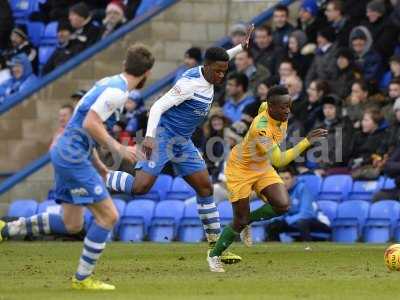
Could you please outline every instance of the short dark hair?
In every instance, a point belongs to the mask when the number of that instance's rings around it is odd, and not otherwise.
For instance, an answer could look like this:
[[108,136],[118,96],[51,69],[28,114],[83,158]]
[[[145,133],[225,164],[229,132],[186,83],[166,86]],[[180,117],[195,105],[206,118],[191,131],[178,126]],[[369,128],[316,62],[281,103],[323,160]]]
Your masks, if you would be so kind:
[[365,81],[361,79],[358,79],[354,81],[352,85],[356,84],[359,85],[362,90],[369,93],[369,89],[366,81]]
[[389,85],[394,84],[400,85],[400,79],[399,78],[395,78],[391,80],[389,84]]
[[68,109],[70,112],[72,114],[74,110],[74,107],[70,104],[65,104],[61,106],[61,109]]
[[281,5],[277,5],[274,10],[275,11],[284,11],[288,17],[289,15],[289,8],[288,10],[287,6],[283,5],[279,4]]
[[271,87],[268,92],[267,95],[267,102],[272,102],[276,99],[273,99],[277,96],[282,96],[289,95],[289,91],[288,91],[287,87],[286,87],[282,85],[276,85],[272,87]]
[[335,10],[341,11],[340,12],[343,16],[344,12],[344,6],[342,1],[340,0],[331,0],[327,3],[329,4],[333,4],[334,8],[335,6]]
[[202,60],[202,52],[200,48],[198,47],[192,47],[187,50],[186,49],[185,55],[189,56],[188,57],[193,59],[197,61],[196,62],[200,64]]
[[294,67],[295,69],[293,60],[288,57],[284,57],[279,63],[279,67],[280,66],[284,63],[290,64],[291,65],[294,70]]
[[363,115],[368,114],[372,117],[371,118],[374,122],[374,123],[379,125],[383,120],[384,118],[382,113],[379,107],[375,106],[369,106],[364,110]]
[[311,81],[314,82],[315,82],[317,91],[320,92],[322,92],[322,95],[326,95],[330,93],[331,91],[331,89],[329,83],[327,81],[319,79],[318,79]]
[[268,35],[272,35],[272,30],[271,26],[270,26],[266,24],[265,24],[263,25],[262,25],[256,28],[255,30],[258,31],[263,31],[267,32]]
[[243,73],[239,72],[233,72],[228,75],[227,80],[235,80],[237,85],[241,85],[243,89],[244,92],[247,92],[249,83],[248,77]]
[[129,47],[127,51],[125,60],[124,65],[124,71],[129,74],[138,77],[142,75],[153,67],[155,59],[153,55],[147,47],[142,44],[134,44]]
[[209,64],[214,62],[221,61],[228,62],[229,60],[229,56],[227,52],[224,48],[218,47],[211,47],[207,49],[205,53],[205,64]]

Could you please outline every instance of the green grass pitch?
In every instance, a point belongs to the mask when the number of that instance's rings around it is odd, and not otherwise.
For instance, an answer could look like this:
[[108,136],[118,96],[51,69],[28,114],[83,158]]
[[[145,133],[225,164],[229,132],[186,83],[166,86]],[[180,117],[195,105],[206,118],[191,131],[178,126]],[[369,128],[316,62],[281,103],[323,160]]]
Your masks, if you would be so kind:
[[305,250],[306,244],[278,244],[266,243],[247,248],[237,243],[231,249],[244,258],[240,264],[227,266],[224,274],[209,273],[205,259],[207,244],[154,244],[150,243],[134,244],[113,243],[109,244],[97,268],[97,278],[112,282],[118,289],[114,292],[80,292],[71,290],[69,278],[75,271],[82,244],[78,242],[8,242],[0,244],[0,300],[73,299],[186,299],[278,299],[380,299],[400,299],[400,272],[388,272],[383,263],[383,253],[386,245],[338,245],[327,243],[310,244],[311,250]]

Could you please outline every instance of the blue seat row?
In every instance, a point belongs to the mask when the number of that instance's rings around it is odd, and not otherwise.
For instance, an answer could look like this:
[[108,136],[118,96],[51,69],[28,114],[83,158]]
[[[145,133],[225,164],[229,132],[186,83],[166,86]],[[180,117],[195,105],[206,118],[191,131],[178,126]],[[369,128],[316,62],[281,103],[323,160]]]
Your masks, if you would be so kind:
[[382,176],[377,180],[373,181],[353,181],[350,175],[333,175],[322,178],[316,175],[302,175],[298,178],[304,181],[317,199],[320,200],[343,201],[348,200],[363,200],[370,201],[374,193],[383,188],[393,188],[395,184],[393,179]]

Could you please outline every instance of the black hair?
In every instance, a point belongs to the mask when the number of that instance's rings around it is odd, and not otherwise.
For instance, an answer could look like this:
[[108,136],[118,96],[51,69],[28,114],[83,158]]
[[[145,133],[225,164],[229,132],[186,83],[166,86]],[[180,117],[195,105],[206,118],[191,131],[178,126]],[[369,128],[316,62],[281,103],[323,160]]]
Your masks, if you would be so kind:
[[202,52],[200,48],[198,47],[192,47],[187,50],[186,49],[185,55],[189,56],[188,57],[193,59],[196,60],[197,63],[200,64],[202,60]]
[[272,26],[270,26],[266,24],[262,25],[256,28],[255,30],[258,31],[263,31],[267,32],[268,36],[271,36],[273,31],[271,27]]
[[248,77],[243,73],[239,72],[233,72],[228,75],[227,80],[235,80],[237,85],[241,85],[243,87],[243,91],[246,92],[247,92],[249,83]]
[[335,10],[341,11],[340,12],[343,16],[344,12],[344,5],[343,1],[339,0],[332,0],[327,3],[329,4],[333,4],[334,8],[335,6]]
[[274,10],[275,11],[285,11],[287,16],[289,16],[289,8],[288,10],[287,6],[283,5],[277,5]]
[[289,91],[288,90],[285,86],[281,85],[277,85],[270,88],[267,94],[267,102],[272,102],[275,100],[276,96],[284,96],[289,95]]
[[208,64],[219,61],[228,62],[229,60],[229,56],[226,50],[220,47],[211,47],[206,50],[204,61],[205,59],[205,64]]
[[73,32],[74,31],[72,27],[69,22],[63,21],[65,22],[60,21],[57,30],[58,32],[63,30],[67,30],[71,32]]

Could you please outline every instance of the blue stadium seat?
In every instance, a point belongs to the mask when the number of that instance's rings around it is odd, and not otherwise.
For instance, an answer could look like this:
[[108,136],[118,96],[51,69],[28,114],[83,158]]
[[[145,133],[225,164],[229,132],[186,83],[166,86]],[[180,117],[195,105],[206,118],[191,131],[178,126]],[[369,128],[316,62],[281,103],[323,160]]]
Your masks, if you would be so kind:
[[383,187],[385,189],[392,189],[396,187],[395,180],[392,178],[387,177],[385,180]]
[[136,200],[129,202],[126,206],[124,214],[121,220],[120,233],[120,239],[123,241],[132,241],[136,242],[143,241],[146,234],[151,223],[154,213],[155,206],[155,202],[151,200],[145,199],[136,199]]
[[29,39],[34,46],[39,46],[45,27],[44,23],[40,22],[27,22],[27,24],[26,25],[29,38]]
[[223,201],[218,204],[218,209],[220,217],[221,226],[223,227],[227,225],[231,222],[232,222],[233,216],[232,206],[230,202],[228,201]]
[[180,224],[178,235],[178,239],[183,242],[196,243],[201,242],[204,238],[204,232],[201,220],[200,221],[197,209],[197,204],[194,200],[193,202],[186,203],[183,217]]
[[377,181],[358,181],[358,180],[353,182],[352,190],[349,194],[348,199],[351,200],[360,200],[371,201],[372,199],[373,194],[378,190],[379,186],[379,182]]
[[308,175],[302,175],[298,176],[298,179],[304,182],[310,191],[315,197],[319,194],[321,187],[322,179],[320,176],[311,174],[306,174]]
[[154,201],[165,200],[167,192],[170,191],[172,184],[173,180],[171,176],[169,175],[161,174],[163,175],[159,175],[154,184],[148,193],[141,195],[137,196],[137,198],[149,199]]
[[60,209],[60,205],[58,204],[53,200],[47,200],[40,203],[39,202],[37,213],[40,214],[46,212],[52,212],[56,211]]
[[177,200],[166,200],[158,203],[155,209],[155,213],[151,223],[149,236],[151,241],[158,242],[170,242],[174,240],[176,233],[177,226],[182,218],[185,206],[183,201]]
[[40,45],[49,45],[56,46],[57,44],[57,38],[58,22],[52,22],[48,23],[44,30],[40,41]]
[[13,1],[9,1],[13,15],[17,22],[19,24],[18,20],[26,20],[33,11],[37,11],[39,8],[39,1],[37,0],[11,0]]
[[36,201],[34,200],[20,199],[13,202],[12,202],[9,208],[7,216],[12,217],[29,217],[35,215],[37,211],[38,205]]
[[191,197],[195,196],[195,194],[196,194],[194,190],[190,185],[186,183],[182,177],[175,177],[172,184],[171,190],[167,192],[166,197],[166,199],[181,200],[185,200]]
[[[252,235],[253,243],[257,243],[265,241],[266,237],[266,233],[265,222],[256,222],[252,224],[251,225]],[[265,204],[262,200],[257,199],[250,202],[250,211],[253,211],[259,208]]]
[[383,200],[375,203],[371,205],[370,209],[369,216],[365,224],[364,231],[364,241],[368,243],[385,243],[389,241],[395,228],[398,219],[400,215],[400,205],[397,201],[391,200]]
[[120,199],[114,198],[113,201],[118,211],[119,215],[119,221],[115,224],[111,238],[114,239],[118,239],[119,237],[120,226],[122,217],[124,214],[126,203],[126,202]]
[[356,242],[359,238],[366,219],[367,219],[370,205],[368,202],[360,200],[351,200],[340,203],[337,210],[337,216],[334,220],[333,225],[333,240],[337,242],[348,243],[352,243]]
[[39,49],[39,57],[38,57],[40,66],[41,65],[45,65],[56,49],[56,46],[47,45],[43,46],[40,46]]
[[326,200],[322,200],[317,202],[318,207],[328,218],[332,225],[333,220],[336,218],[337,212],[338,203],[335,201]]
[[322,184],[321,192],[319,193],[318,200],[326,200],[341,201],[346,199],[352,187],[352,180],[351,176],[347,175],[332,175],[325,178]]

